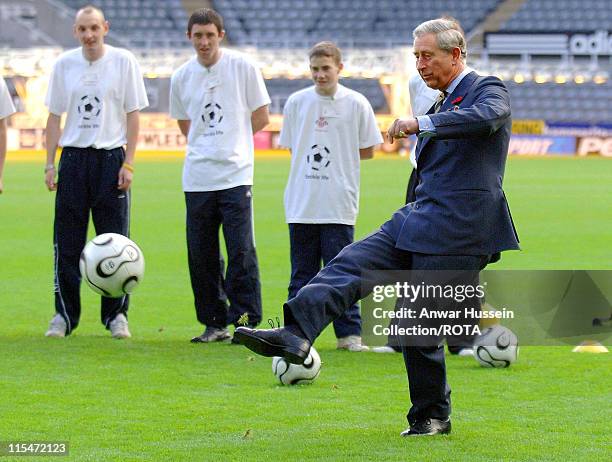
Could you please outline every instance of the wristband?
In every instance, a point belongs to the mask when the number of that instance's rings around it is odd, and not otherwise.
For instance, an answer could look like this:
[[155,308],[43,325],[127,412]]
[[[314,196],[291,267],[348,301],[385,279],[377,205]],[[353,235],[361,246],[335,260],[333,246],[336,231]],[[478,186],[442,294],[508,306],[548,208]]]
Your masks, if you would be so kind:
[[129,164],[124,162],[122,166],[122,168],[124,168],[132,173],[134,173],[134,168],[133,166]]
[[45,166],[44,173],[46,173],[52,170],[55,170],[55,165],[53,164],[48,164]]

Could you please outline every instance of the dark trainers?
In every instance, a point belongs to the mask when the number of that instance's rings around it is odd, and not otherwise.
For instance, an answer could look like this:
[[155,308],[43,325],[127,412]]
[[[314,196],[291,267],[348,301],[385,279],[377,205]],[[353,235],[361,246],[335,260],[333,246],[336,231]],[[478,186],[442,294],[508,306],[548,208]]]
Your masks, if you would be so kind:
[[191,339],[191,343],[206,343],[219,342],[227,340],[231,338],[231,336],[227,328],[220,328],[212,327],[208,326],[202,334]]
[[422,436],[427,436],[439,434],[449,434],[451,431],[451,425],[450,418],[443,420],[435,419],[431,418],[431,419],[420,420],[409,426],[411,427],[401,433],[401,437]]

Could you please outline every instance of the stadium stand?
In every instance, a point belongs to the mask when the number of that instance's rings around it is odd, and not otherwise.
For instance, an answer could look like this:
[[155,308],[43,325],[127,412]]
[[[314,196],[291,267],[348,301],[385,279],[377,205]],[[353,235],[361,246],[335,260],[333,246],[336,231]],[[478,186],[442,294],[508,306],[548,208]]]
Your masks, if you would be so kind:
[[572,83],[566,84],[528,82],[520,84],[511,81],[506,83],[511,96],[512,106],[512,114],[514,119],[539,119],[557,122],[580,122],[596,124],[601,121],[612,121],[612,98],[609,85],[600,85],[593,83],[576,84]]
[[[226,23],[228,43],[238,46],[247,45],[276,48],[307,47],[320,40],[334,40],[342,47],[382,47],[403,46],[411,41],[410,31],[422,21],[447,14],[457,17],[461,21],[466,32],[470,32],[505,0],[431,0],[425,3],[418,0],[337,0],[333,1],[317,0],[214,0],[202,2],[200,6],[212,6],[223,15]],[[188,14],[184,7],[193,7],[193,2],[177,0],[93,0],[91,3],[103,9],[112,25],[112,30],[121,37],[130,48],[177,48],[190,46],[184,39],[184,29]],[[73,11],[89,2],[81,0],[61,0],[63,4]],[[58,0],[47,0],[47,4]]]
[[[305,50],[317,41],[328,39],[336,41],[343,48],[346,73],[341,83],[365,94],[378,114],[396,111],[397,93],[390,95],[388,85],[380,83],[388,76],[408,75],[415,70],[406,54],[411,41],[411,30],[421,21],[446,14],[453,15],[461,21],[470,42],[469,64],[483,73],[495,74],[506,81],[512,96],[514,118],[597,123],[612,121],[610,78],[612,71],[612,51],[609,43],[612,0],[391,0],[215,0],[209,1],[167,0],[91,0],[104,10],[112,26],[107,43],[130,48],[136,54],[146,75],[152,113],[167,111],[167,77],[193,54],[184,33],[188,12],[197,7],[212,6],[224,16],[227,32],[227,46],[236,47],[252,55],[262,69],[272,100],[271,112],[281,113],[287,97],[293,92],[310,84]],[[85,0],[0,1],[0,63],[6,76],[33,76],[47,74],[51,64],[61,49],[76,46],[70,28],[75,10],[89,2]],[[589,40],[596,34],[604,34],[604,52],[573,53],[570,46],[573,35],[579,33]],[[483,47],[475,46],[474,36],[484,40]]]
[[[184,32],[187,19],[187,14],[180,0],[95,0],[90,3],[103,9],[107,18],[111,24],[112,31],[121,36],[129,48],[180,48],[189,46],[189,42],[185,38]],[[86,3],[81,0],[64,0],[65,4],[73,10],[80,8]]]
[[13,48],[17,48],[33,46],[48,46],[54,44],[53,40],[44,34],[44,32],[36,28],[36,21],[38,14],[37,8],[34,4],[26,2],[17,3],[0,0],[0,46],[9,46]]
[[5,19],[17,19],[22,20],[26,22],[32,22],[36,18],[37,14],[35,6],[31,4],[26,3],[24,4],[20,3],[18,4],[1,2],[0,5],[0,18]]
[[422,21],[443,15],[450,14],[461,21],[466,32],[470,31],[502,2],[498,0],[433,0],[425,2],[418,0],[339,0],[333,1],[315,0],[213,0],[213,6],[225,17],[229,42],[238,45],[253,45],[259,47],[308,47],[319,40],[333,40],[342,47],[380,47],[403,46],[411,42],[411,31]]
[[515,14],[501,26],[501,31],[508,32],[581,32],[601,29],[606,31],[610,29],[612,14],[612,2],[608,0],[527,0]]

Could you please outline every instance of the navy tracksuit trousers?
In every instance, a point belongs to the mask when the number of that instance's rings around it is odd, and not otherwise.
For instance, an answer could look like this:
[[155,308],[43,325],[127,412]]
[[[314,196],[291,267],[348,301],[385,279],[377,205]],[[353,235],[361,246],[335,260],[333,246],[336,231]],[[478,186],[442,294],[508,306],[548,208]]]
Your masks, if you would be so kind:
[[[54,223],[55,283],[55,310],[63,317],[67,324],[67,334],[71,333],[78,325],[81,313],[80,290],[81,277],[79,267],[79,257],[86,243],[90,211],[97,235],[111,232],[129,236],[130,193],[117,189],[118,173],[124,161],[125,155],[123,148],[108,150],[85,148],[64,147],[59,164]],[[127,313],[129,302],[129,296],[118,298],[101,297],[101,321],[108,329],[110,321],[119,313]]]
[[[230,324],[255,326],[261,321],[262,311],[260,280],[254,238],[252,211],[252,193],[251,186],[244,185],[224,190],[200,192],[185,192],[187,214],[186,223],[189,268],[197,318],[199,322],[207,326],[223,328]],[[227,272],[223,274],[224,265],[220,250],[219,230],[222,227],[228,257]]]
[[[345,247],[353,242],[354,236],[354,227],[350,225],[336,224],[313,224],[289,223],[290,243],[291,278],[288,290],[288,299],[295,297],[300,289],[306,285],[321,269],[321,263],[325,266]],[[358,304],[354,304],[339,317],[333,321],[334,331],[337,339],[352,335],[361,336],[361,318]]]

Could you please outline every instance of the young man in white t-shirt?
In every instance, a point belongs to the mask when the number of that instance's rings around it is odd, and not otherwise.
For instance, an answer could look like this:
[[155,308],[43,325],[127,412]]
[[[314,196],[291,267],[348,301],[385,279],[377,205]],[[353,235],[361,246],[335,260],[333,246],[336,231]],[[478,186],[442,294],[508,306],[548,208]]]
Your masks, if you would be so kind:
[[[55,63],[49,85],[46,101],[49,111],[46,130],[47,162],[45,169],[45,182],[49,191],[56,191],[54,230],[55,274],[55,313],[46,335],[52,337],[63,337],[71,333],[78,325],[81,309],[79,290],[80,285],[79,258],[86,241],[90,211],[97,235],[110,232],[129,235],[130,187],[134,171],[133,163],[139,128],[139,111],[148,106],[144,82],[138,63],[131,52],[106,45],[103,41],[110,27],[102,11],[90,6],[77,11],[73,32],[81,47],[62,53]],[[101,297],[101,321],[116,339],[130,337],[127,320],[128,296],[116,299]],[[57,174],[55,164],[57,146],[63,147]],[[60,127],[62,113],[67,113],[63,133]]]
[[[309,51],[310,67],[314,85],[290,95],[284,108],[284,117],[279,143],[291,150],[291,168],[284,198],[285,210],[290,236],[291,274],[288,298],[290,299],[320,271],[321,264],[326,265],[346,246],[353,242],[355,224],[359,205],[360,160],[372,158],[374,146],[383,142],[371,105],[364,96],[339,84],[340,73],[343,68],[340,50],[332,42],[320,42]],[[361,343],[361,319],[358,305],[354,305],[333,323],[338,348],[353,351],[362,351],[368,348]]]
[[[170,115],[178,121],[179,129],[187,138],[187,150],[183,173],[183,188],[185,193],[188,260],[197,320],[206,327],[202,334],[192,338],[192,343],[206,343],[226,340],[231,338],[227,325],[257,325],[261,319],[261,293],[252,219],[252,195],[254,148],[253,134],[266,126],[269,120],[268,107],[270,100],[260,71],[246,56],[235,51],[219,48],[225,34],[222,17],[213,10],[204,8],[194,12],[188,20],[187,35],[197,54],[172,75],[170,95]],[[220,251],[219,229],[222,225],[228,256],[227,273],[223,274],[223,262]]]
[[7,120],[9,116],[16,112],[14,105],[3,77],[0,76],[0,195],[3,191],[3,174],[7,148]]

